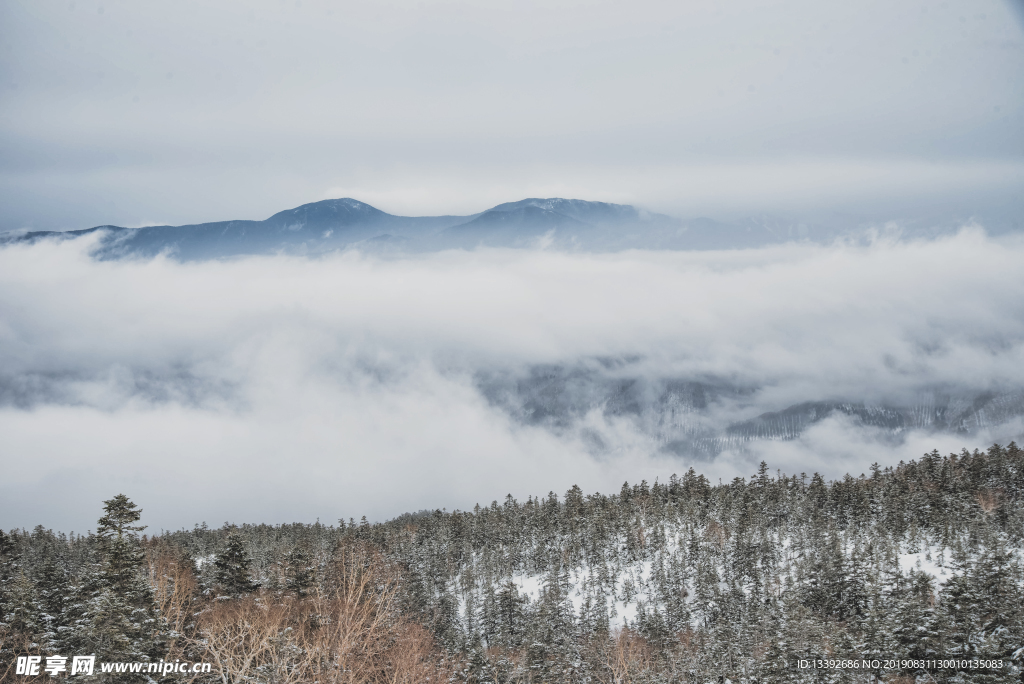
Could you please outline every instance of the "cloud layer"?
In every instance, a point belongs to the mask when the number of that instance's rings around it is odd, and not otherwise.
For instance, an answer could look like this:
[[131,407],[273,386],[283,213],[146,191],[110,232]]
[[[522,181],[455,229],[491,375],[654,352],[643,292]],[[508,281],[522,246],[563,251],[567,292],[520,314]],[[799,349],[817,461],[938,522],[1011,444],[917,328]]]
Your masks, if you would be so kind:
[[[310,260],[280,256],[187,264],[167,260],[98,262],[88,258],[89,239],[0,249],[0,459],[5,475],[0,491],[0,518],[5,526],[43,524],[81,531],[95,521],[100,501],[122,490],[146,508],[149,523],[170,528],[199,522],[321,520],[364,515],[377,519],[425,507],[466,507],[510,494],[521,497],[580,484],[586,491],[617,489],[623,480],[663,478],[692,464],[660,453],[655,439],[632,423],[592,411],[572,431],[525,424],[483,397],[477,383],[481,372],[518,373],[537,365],[626,361],[632,373],[652,378],[714,378],[757,389],[743,406],[718,406],[724,420],[744,419],[809,400],[903,401],[935,388],[1003,391],[1024,387],[1024,241],[992,240],[976,227],[938,241],[828,246],[795,245],[733,252],[632,252],[598,255],[516,250],[455,251],[393,260],[348,253]],[[760,457],[787,472],[862,473],[871,462],[894,463],[933,448],[960,449],[964,437],[912,434],[901,439],[836,416],[813,426],[799,440],[758,444],[696,465],[711,476],[750,475]],[[968,438],[968,447],[1021,433],[1013,423]],[[598,455],[586,437],[596,431],[606,446]]]
[[951,0],[935,5],[908,0],[843,3],[692,0],[684,3],[551,0],[506,6],[470,0],[385,0],[340,6],[328,0],[148,3],[123,0],[7,1],[0,8],[0,230],[258,219],[309,201],[348,194],[395,213],[469,213],[521,197],[558,195],[629,203],[680,216],[835,206],[836,201],[871,215],[877,203],[951,203],[968,216],[1018,196],[1024,148],[1024,37],[1011,0]]

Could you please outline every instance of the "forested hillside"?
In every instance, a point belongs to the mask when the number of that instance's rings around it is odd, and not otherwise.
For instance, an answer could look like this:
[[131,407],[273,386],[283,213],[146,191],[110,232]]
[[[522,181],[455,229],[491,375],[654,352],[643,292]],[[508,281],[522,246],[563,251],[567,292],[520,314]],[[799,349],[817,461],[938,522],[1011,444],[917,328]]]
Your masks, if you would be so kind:
[[871,681],[866,670],[799,670],[797,660],[819,658],[1002,659],[1003,669],[880,667],[871,672],[886,681],[1021,682],[1024,663],[1024,451],[1013,445],[944,456],[934,452],[912,462],[830,482],[817,475],[776,473],[765,464],[749,478],[714,484],[693,470],[665,482],[625,484],[616,495],[586,494],[576,487],[562,495],[496,502],[464,512],[425,511],[378,524],[350,521],[332,525],[230,525],[143,536],[136,523],[138,511],[125,496],[108,501],[97,534],[70,537],[39,528],[0,535],[0,668],[22,653],[94,653],[115,660],[188,659],[214,663],[208,681],[311,682],[455,681],[460,682],[734,682]]

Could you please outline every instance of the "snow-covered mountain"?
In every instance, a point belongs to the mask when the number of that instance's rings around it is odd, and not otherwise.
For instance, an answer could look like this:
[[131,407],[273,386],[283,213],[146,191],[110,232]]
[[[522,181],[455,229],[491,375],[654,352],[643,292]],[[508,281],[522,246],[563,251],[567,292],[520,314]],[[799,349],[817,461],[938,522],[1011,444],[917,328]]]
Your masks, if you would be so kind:
[[153,256],[164,251],[181,260],[198,260],[221,257],[281,252],[312,254],[351,246],[365,241],[397,236],[407,237],[428,234],[463,221],[466,217],[432,217],[416,218],[393,216],[357,200],[343,198],[312,203],[278,213],[262,221],[236,220],[177,226],[157,226],[130,228],[108,225],[70,232],[32,232],[9,237],[8,241],[75,237],[99,231],[104,233],[96,254],[102,258],[116,258],[120,256]]
[[[314,254],[345,248],[357,248],[366,250],[399,249],[410,251],[428,251],[447,248],[473,248],[481,245],[522,247],[531,246],[537,238],[557,232],[559,242],[578,242],[596,228],[620,227],[639,222],[650,222],[650,216],[630,206],[562,199],[531,199],[500,205],[479,214],[463,216],[411,217],[391,215],[356,199],[342,198],[312,203],[278,213],[263,221],[237,220],[177,226],[158,226],[131,228],[108,225],[66,232],[43,231],[9,235],[1,240],[8,242],[54,238],[72,238],[99,231],[104,233],[96,255],[106,259],[122,256],[152,256],[164,251],[181,260],[197,260],[230,256],[273,253]],[[668,217],[657,217],[663,222],[674,222]]]
[[532,198],[500,204],[477,214],[466,216],[407,217],[389,214],[356,199],[344,198],[310,203],[275,214],[264,220],[235,220],[176,226],[167,225],[132,228],[109,225],[63,232],[43,231],[0,234],[0,244],[43,239],[67,239],[102,231],[97,258],[146,257],[164,253],[185,261],[246,255],[283,253],[313,255],[343,249],[377,252],[420,252],[483,247],[546,248],[591,251],[614,251],[633,248],[686,250],[748,248],[796,241],[826,243],[839,238],[862,238],[889,231],[921,238],[955,232],[964,222],[907,221],[897,227],[881,225],[861,217],[829,217],[817,221],[764,215],[729,221],[700,217],[686,220],[649,212],[629,205],[560,198]]

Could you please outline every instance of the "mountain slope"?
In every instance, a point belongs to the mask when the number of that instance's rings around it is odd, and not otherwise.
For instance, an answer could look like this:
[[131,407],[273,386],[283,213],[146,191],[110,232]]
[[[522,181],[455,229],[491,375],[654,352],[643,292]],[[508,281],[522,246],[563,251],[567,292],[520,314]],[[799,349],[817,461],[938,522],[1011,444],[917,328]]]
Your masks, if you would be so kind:
[[346,247],[364,241],[389,235],[403,237],[432,232],[463,221],[466,217],[402,217],[391,215],[350,197],[307,204],[277,213],[262,221],[238,220],[176,226],[155,226],[131,229],[115,226],[103,226],[70,232],[34,232],[8,237],[6,242],[31,241],[47,238],[72,238],[99,231],[105,233],[95,254],[101,258],[116,258],[126,256],[150,257],[163,252],[183,261],[256,254],[288,253],[313,254]]
[[646,214],[632,206],[571,199],[553,198],[547,199],[529,198],[520,201],[501,204],[492,208],[490,212],[511,212],[529,208],[538,209],[548,212],[553,212],[580,222],[599,225],[641,221],[650,216],[661,216]]
[[491,209],[467,222],[448,229],[443,233],[443,239],[453,246],[463,246],[526,247],[537,246],[545,236],[551,237],[557,231],[569,231],[573,234],[584,232],[589,228],[587,224],[559,212],[536,206],[524,205],[505,209]]
[[533,198],[500,205],[479,214],[468,216],[409,217],[392,215],[352,198],[341,198],[311,203],[277,213],[263,221],[237,220],[175,226],[155,226],[132,229],[108,225],[68,232],[39,231],[0,238],[5,243],[52,238],[68,239],[99,231],[105,233],[95,254],[102,259],[132,256],[150,257],[163,252],[182,260],[198,260],[242,255],[279,253],[312,254],[352,247],[366,250],[397,249],[408,251],[427,251],[450,248],[472,248],[482,245],[504,247],[532,246],[536,239],[555,231],[562,242],[578,243],[580,236],[593,235],[594,227],[617,228],[632,222],[650,221],[650,216],[630,206],[578,200]]
[[342,249],[369,251],[427,252],[448,249],[473,249],[478,247],[545,248],[607,252],[629,249],[698,250],[752,248],[795,241],[826,244],[836,240],[872,241],[880,234],[924,238],[955,233],[963,223],[919,220],[881,227],[863,217],[829,216],[815,222],[765,215],[725,222],[705,217],[684,220],[644,211],[633,206],[563,198],[531,198],[500,204],[480,213],[467,216],[410,217],[392,215],[350,197],[310,203],[276,213],[265,220],[236,220],[176,226],[122,227],[109,225],[64,232],[52,231],[0,234],[0,245],[51,238],[70,239],[97,232],[104,233],[94,254],[99,258],[150,257],[162,252],[181,260],[198,260],[246,255],[281,253],[311,255]]
[[[697,378],[655,377],[631,370],[628,363],[611,366],[604,362],[591,361],[562,365],[539,365],[516,371],[487,371],[478,373],[474,382],[486,401],[522,424],[547,428],[561,434],[576,434],[595,453],[603,453],[616,438],[614,426],[627,426],[652,440],[665,453],[709,459],[726,450],[744,450],[759,442],[800,439],[807,430],[831,418],[871,430],[878,437],[900,442],[912,432],[976,435],[987,429],[1001,429],[1016,436],[1015,427],[1024,416],[1024,391],[1014,388],[996,392],[965,388],[923,391],[916,397],[886,402],[867,402],[857,398],[806,401],[765,412],[771,406],[758,397],[761,388],[710,377]],[[604,422],[592,420],[598,414]]]

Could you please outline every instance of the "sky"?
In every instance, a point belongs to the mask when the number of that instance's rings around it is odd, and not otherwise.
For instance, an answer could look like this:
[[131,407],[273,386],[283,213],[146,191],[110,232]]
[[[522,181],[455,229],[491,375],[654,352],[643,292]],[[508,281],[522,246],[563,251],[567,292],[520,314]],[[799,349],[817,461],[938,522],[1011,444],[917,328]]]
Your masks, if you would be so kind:
[[963,216],[1018,211],[1024,174],[1024,24],[1018,0],[882,1],[823,3],[810,0],[665,3],[558,0],[505,2],[254,0],[243,2],[135,2],[115,0],[6,0],[0,10],[0,230],[84,228],[105,223],[130,226],[266,217],[278,211],[321,199],[350,196],[399,215],[467,214],[528,196],[555,196],[628,203],[677,216],[725,218],[763,212],[843,211],[889,220],[935,209]]

